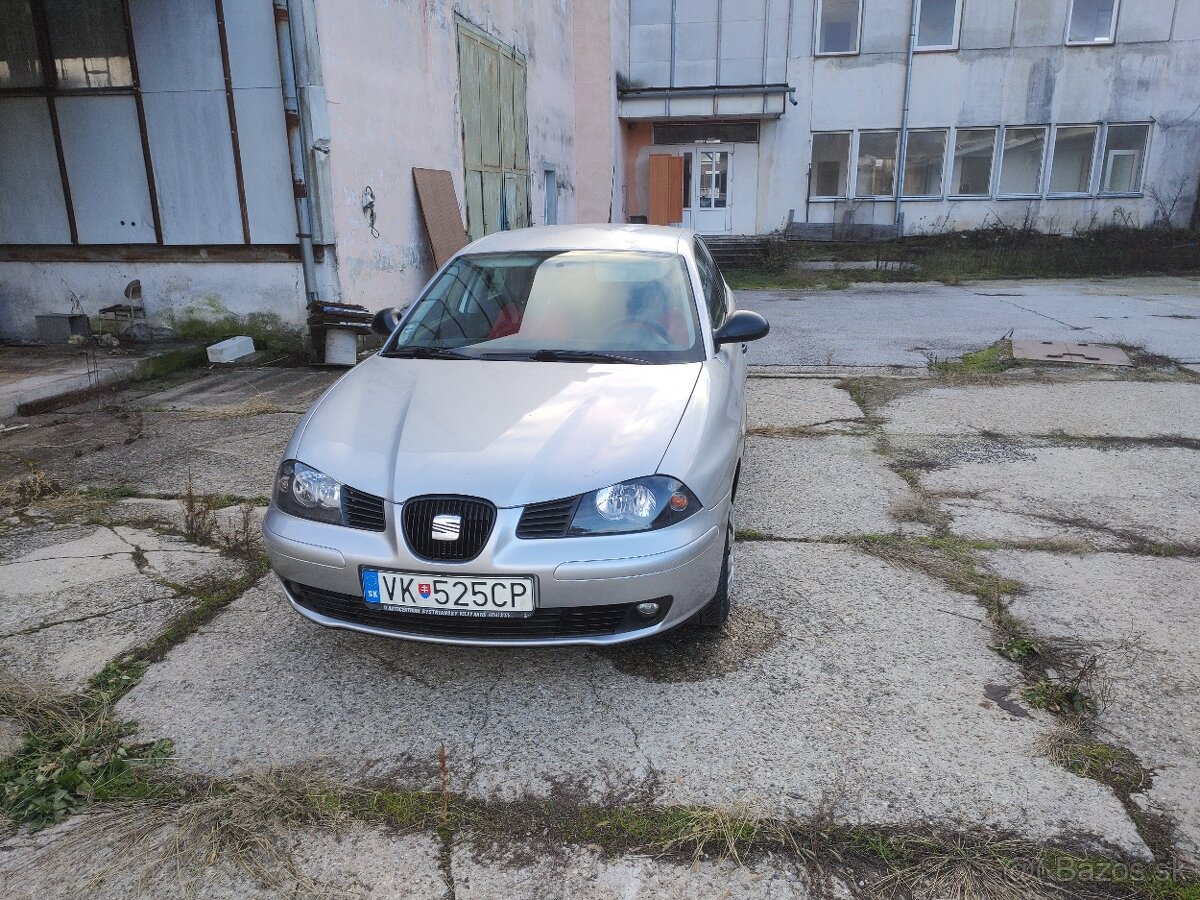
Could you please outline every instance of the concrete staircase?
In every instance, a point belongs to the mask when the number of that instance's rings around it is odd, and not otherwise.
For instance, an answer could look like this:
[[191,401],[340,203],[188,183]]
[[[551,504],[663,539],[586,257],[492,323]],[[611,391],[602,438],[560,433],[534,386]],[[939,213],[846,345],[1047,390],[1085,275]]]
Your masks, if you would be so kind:
[[742,236],[708,235],[702,237],[719,268],[723,270],[732,270],[759,269],[765,264],[767,257],[767,249],[772,238],[765,236]]

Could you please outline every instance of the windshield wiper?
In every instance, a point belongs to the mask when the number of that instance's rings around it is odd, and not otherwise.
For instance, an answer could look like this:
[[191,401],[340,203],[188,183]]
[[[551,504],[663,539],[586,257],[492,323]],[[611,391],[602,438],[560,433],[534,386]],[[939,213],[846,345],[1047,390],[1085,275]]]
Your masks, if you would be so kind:
[[610,353],[597,351],[544,349],[532,352],[484,352],[479,357],[485,360],[502,360],[548,362],[605,362],[643,365],[650,364],[647,360]]
[[407,346],[396,348],[385,352],[380,355],[389,358],[407,358],[430,359],[436,358],[455,359],[476,359],[477,357],[451,349],[422,346]]

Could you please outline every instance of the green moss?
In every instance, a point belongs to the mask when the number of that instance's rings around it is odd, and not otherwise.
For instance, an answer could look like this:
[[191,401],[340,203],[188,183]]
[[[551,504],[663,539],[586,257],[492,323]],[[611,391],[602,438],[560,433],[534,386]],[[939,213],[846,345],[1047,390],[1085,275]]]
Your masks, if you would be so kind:
[[930,363],[930,370],[943,375],[976,375],[997,374],[1019,365],[1012,357],[1011,341],[1001,340],[986,348],[968,353],[956,360],[935,360]]

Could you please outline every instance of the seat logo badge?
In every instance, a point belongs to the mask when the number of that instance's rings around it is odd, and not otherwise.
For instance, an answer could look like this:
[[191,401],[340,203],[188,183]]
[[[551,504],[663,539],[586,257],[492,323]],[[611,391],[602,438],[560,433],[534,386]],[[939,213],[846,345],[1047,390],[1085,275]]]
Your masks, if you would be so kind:
[[433,519],[431,536],[433,540],[448,542],[456,541],[460,538],[461,524],[461,516],[453,515],[436,515]]

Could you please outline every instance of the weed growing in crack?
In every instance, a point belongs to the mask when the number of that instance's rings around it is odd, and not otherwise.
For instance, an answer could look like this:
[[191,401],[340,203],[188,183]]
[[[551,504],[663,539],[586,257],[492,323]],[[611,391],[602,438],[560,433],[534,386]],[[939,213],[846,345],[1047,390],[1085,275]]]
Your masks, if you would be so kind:
[[115,718],[112,705],[144,673],[144,667],[120,674],[111,666],[98,675],[80,697],[48,696],[11,679],[0,684],[0,712],[19,721],[27,733],[23,746],[15,755],[0,763],[0,807],[13,822],[37,827],[61,821],[88,805],[109,799],[156,796],[164,787],[150,777],[150,771],[166,762],[170,754],[170,741],[128,742],[134,727]]
[[939,360],[932,357],[929,362],[929,368],[932,373],[942,376],[973,376],[999,374],[1019,365],[1012,355],[1012,345],[1010,340],[1002,339],[985,348],[964,354],[960,358],[953,360]]
[[1040,644],[1034,639],[1022,636],[1011,636],[1001,644],[992,648],[1014,662],[1023,662],[1029,658],[1040,653]]
[[1147,776],[1139,762],[1131,751],[1098,740],[1085,720],[1067,720],[1067,724],[1055,729],[1040,740],[1039,749],[1045,756],[1057,764],[1080,776],[1097,780],[1128,792],[1136,792],[1146,787]]

